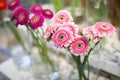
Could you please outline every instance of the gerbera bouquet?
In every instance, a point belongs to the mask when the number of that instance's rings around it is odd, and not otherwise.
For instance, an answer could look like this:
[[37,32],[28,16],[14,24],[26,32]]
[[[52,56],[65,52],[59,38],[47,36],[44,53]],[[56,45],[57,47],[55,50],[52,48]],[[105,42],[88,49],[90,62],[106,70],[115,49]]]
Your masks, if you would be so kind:
[[24,25],[30,33],[34,42],[34,43],[38,49],[40,57],[43,62],[48,64],[52,66],[53,68],[53,63],[49,57],[48,55],[46,43],[43,36],[43,31],[42,26],[44,26],[45,20],[45,19],[49,19],[50,20],[53,16],[53,12],[49,9],[43,9],[40,5],[36,4],[32,5],[30,8],[30,12],[20,4],[20,0],[11,0],[9,3],[9,4],[8,8],[13,11],[13,12],[12,16],[11,21],[15,22],[16,27],[18,27],[20,25]]
[[[7,32],[7,29],[6,28],[8,28],[8,26],[9,26],[9,28],[19,43],[20,43],[25,50],[24,44],[20,34],[17,29],[14,27],[14,25],[12,24],[12,22],[9,21],[8,15],[6,15],[6,12],[7,12],[8,8],[10,8],[10,5],[7,3],[7,0],[0,0],[0,27],[2,27],[3,32],[5,28],[5,34]],[[19,4],[21,4],[19,3]],[[6,25],[6,24],[8,24]],[[7,26],[7,25],[9,25]],[[17,0],[16,0],[17,1]],[[13,2],[13,1],[12,1]],[[19,5],[18,5],[19,6]],[[17,6],[16,6],[17,7]]]
[[[85,74],[85,69],[84,67],[88,64],[88,60],[89,56],[93,50],[100,42],[103,38],[104,37],[106,37],[110,35],[114,32],[115,32],[116,29],[115,28],[112,24],[105,22],[98,22],[91,26],[85,27],[87,28],[79,29],[78,30],[78,25],[76,25],[73,21],[73,19],[71,15],[68,11],[64,10],[60,10],[62,11],[57,12],[54,16],[50,25],[49,25],[44,33],[44,38],[48,41],[52,40],[56,47],[59,48],[63,48],[68,50],[73,58],[77,66],[79,76],[79,80],[89,80],[89,76],[88,78]],[[84,57],[82,61],[81,56],[85,56]],[[94,45],[92,42],[92,46],[91,44],[91,41],[94,42]]]

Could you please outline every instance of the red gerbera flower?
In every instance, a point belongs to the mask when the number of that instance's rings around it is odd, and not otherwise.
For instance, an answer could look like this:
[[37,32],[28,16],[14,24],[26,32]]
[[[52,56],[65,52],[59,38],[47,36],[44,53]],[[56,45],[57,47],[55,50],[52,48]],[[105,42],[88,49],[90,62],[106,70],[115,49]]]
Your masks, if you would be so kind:
[[8,5],[7,4],[6,0],[0,0],[0,12],[6,10]]

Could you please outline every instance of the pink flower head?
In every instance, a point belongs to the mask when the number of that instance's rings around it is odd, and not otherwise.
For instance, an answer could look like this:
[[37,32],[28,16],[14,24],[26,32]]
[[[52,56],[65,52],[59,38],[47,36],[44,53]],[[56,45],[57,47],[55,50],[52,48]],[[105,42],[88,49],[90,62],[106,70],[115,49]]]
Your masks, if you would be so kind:
[[53,12],[49,9],[44,9],[43,12],[43,16],[48,19],[51,19],[53,16]]
[[97,41],[101,39],[101,37],[93,33],[92,28],[94,26],[90,26],[83,29],[83,35],[87,36],[89,38],[95,40],[93,41]]
[[20,24],[23,25],[27,23],[29,19],[29,14],[28,10],[22,7],[19,7],[15,9],[13,13],[12,19],[16,19],[17,21],[16,25]]
[[88,51],[89,47],[89,42],[86,37],[78,36],[80,37],[76,37],[73,42],[72,42],[70,47],[71,51],[73,54],[78,56],[79,55],[83,55]]
[[67,23],[63,23],[62,27],[67,28],[72,32],[73,32],[74,37],[78,31],[78,26],[73,23],[69,22]]
[[53,34],[52,38],[55,45],[60,48],[68,47],[73,40],[73,35],[71,31],[69,29],[65,28],[60,28]]
[[35,4],[30,7],[30,11],[35,14],[42,14],[43,9],[42,8],[40,5],[36,4]]
[[97,22],[93,27],[93,29],[92,29],[95,34],[101,37],[106,36],[104,37],[108,36],[114,32],[115,32],[116,29],[115,28],[112,24],[105,22]]
[[13,12],[11,20],[12,20],[16,19],[19,13],[19,11],[25,10],[24,9],[24,8],[20,6],[21,7],[17,7]]
[[30,26],[33,30],[38,28],[42,26],[44,21],[44,20],[43,16],[35,15],[30,19]]
[[45,39],[47,39],[47,41],[51,40],[52,38],[53,33],[54,34],[58,27],[58,25],[49,25],[45,31],[44,36]]
[[53,19],[55,23],[57,23],[61,24],[69,22],[73,20],[71,15],[68,11],[64,10],[62,10],[58,12],[54,15]]
[[8,5],[8,9],[13,10],[14,10],[18,7],[19,7],[21,3],[20,2],[19,0],[11,0]]

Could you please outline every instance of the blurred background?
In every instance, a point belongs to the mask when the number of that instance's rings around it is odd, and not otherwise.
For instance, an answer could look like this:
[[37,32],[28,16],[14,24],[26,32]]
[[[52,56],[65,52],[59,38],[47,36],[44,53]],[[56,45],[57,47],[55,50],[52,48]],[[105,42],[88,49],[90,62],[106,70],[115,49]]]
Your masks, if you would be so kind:
[[[56,71],[54,72],[53,73],[47,65],[48,69],[40,60],[39,62],[38,54],[38,50],[32,39],[30,34],[26,29],[24,26],[18,25],[17,30],[13,32],[13,28],[12,28],[5,23],[0,23],[0,80],[78,80],[76,79],[77,73],[76,68],[74,62],[71,57],[71,56],[66,55],[67,51],[63,49],[56,48],[52,42],[48,43],[47,42],[48,51],[50,58],[53,59],[55,66]],[[90,80],[120,80],[120,0],[20,0],[22,5],[26,8],[29,9],[32,4],[36,3],[40,5],[45,9],[47,8],[52,10],[55,13],[60,10],[64,9],[70,11],[74,19],[74,22],[79,25],[78,26],[79,28],[83,28],[87,26],[93,25],[96,22],[100,21],[104,21],[109,22],[115,26],[117,30],[112,36],[106,38],[101,45],[102,47],[98,51],[99,47],[89,58],[91,71]],[[25,46],[29,52],[28,52],[24,50],[20,42],[20,38],[16,38],[16,31],[19,33],[19,34],[23,40]],[[6,14],[5,21],[9,21],[11,17],[12,12],[6,9],[5,14]],[[33,55],[28,55],[30,51]],[[7,0],[8,3],[11,0]],[[0,19],[2,19],[1,16]]]

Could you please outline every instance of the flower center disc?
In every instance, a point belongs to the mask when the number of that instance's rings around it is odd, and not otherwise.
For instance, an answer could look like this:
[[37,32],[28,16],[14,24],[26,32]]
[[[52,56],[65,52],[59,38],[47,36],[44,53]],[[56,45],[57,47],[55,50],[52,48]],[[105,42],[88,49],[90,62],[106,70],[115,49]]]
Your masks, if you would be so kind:
[[104,25],[100,26],[104,29],[107,29],[108,27]]
[[64,20],[64,16],[60,16],[60,21],[63,21]]
[[63,21],[64,19],[65,18],[61,17],[60,20]]
[[35,23],[39,21],[39,20],[36,16],[33,20],[34,23],[35,21]]
[[83,43],[81,42],[77,44],[78,48],[82,48]]
[[60,35],[59,38],[61,40],[65,39],[64,38],[64,35]]
[[23,14],[22,13],[19,17],[19,20],[22,21],[25,19],[25,15]]

